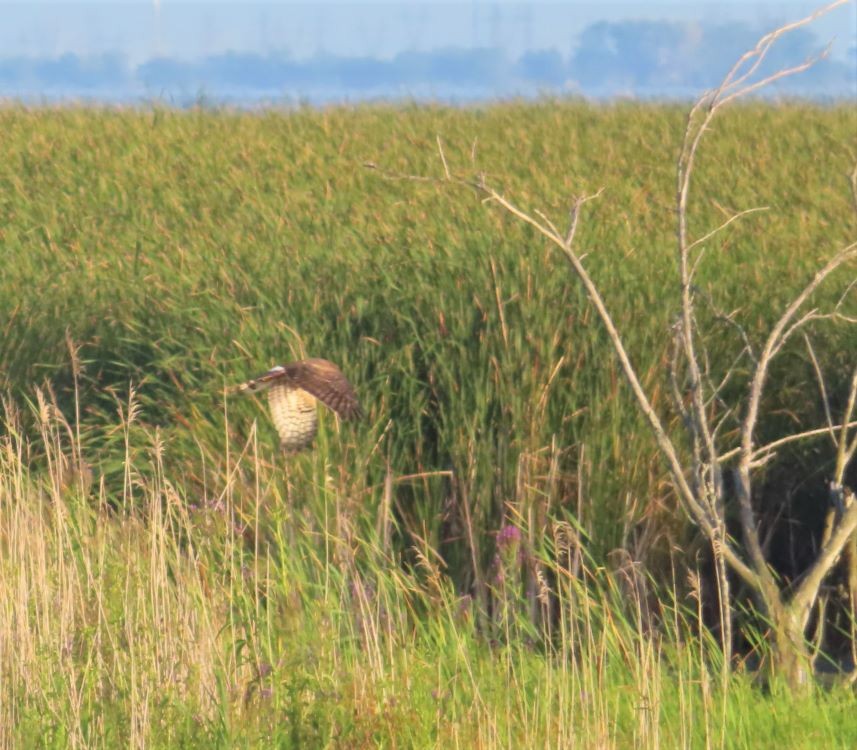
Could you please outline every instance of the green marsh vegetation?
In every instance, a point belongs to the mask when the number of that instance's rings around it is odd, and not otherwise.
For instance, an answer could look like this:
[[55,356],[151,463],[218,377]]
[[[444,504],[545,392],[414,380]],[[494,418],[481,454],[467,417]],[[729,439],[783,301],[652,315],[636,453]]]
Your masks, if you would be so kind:
[[[400,173],[443,176],[435,139],[441,133],[449,164],[468,164],[475,148],[480,169],[520,203],[563,216],[571,195],[605,190],[587,209],[576,237],[655,407],[673,435],[680,431],[667,380],[675,286],[675,161],[685,127],[686,106],[548,102],[467,108],[377,106],[282,113],[7,108],[0,111],[0,384],[5,395],[0,465],[0,715],[4,743],[15,746],[556,747],[852,747],[857,739],[854,692],[843,686],[801,694],[759,685],[758,663],[765,664],[765,628],[736,582],[736,617],[745,623],[724,683],[710,547],[689,524],[600,323],[561,259],[529,228],[441,183],[385,180],[363,166],[368,160]],[[714,312],[739,310],[747,336],[757,343],[829,255],[855,239],[857,218],[847,178],[857,153],[857,112],[853,105],[745,104],[723,111],[698,155],[690,227],[698,235],[746,207],[768,206],[719,233],[698,278],[710,361],[732,362],[735,333]],[[334,359],[357,386],[367,415],[362,425],[338,425],[326,414],[313,452],[284,457],[258,402],[226,398],[223,389],[280,361],[306,355]],[[787,445],[764,469],[756,504],[772,566],[788,581],[802,573],[821,534],[835,452],[827,439]],[[762,443],[826,421],[814,367],[803,340],[795,339],[774,363],[758,429]],[[841,414],[854,364],[855,328],[839,320],[809,329],[830,402]],[[831,585],[823,649],[847,659],[851,629],[847,600]],[[855,275],[852,262],[815,293],[812,306],[831,310]],[[748,371],[739,371],[731,388],[746,388]],[[855,314],[853,289],[841,310]]]

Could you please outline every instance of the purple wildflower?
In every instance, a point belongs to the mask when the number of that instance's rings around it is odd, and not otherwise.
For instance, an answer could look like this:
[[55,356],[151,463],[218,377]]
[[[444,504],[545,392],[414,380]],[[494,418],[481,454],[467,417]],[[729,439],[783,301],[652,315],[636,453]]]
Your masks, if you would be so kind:
[[518,544],[522,540],[522,535],[519,528],[511,524],[507,524],[500,529],[497,534],[497,546],[502,551],[512,548]]

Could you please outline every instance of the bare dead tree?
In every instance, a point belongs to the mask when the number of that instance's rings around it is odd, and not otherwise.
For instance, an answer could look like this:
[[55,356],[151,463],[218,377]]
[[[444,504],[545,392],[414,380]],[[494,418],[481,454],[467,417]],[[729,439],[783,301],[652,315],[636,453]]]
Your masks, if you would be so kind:
[[[484,199],[537,231],[562,253],[604,326],[627,383],[654,436],[685,512],[711,543],[718,573],[725,666],[728,670],[732,620],[728,568],[754,593],[760,609],[769,622],[772,669],[793,686],[808,683],[812,656],[804,634],[822,584],[850,540],[857,540],[857,504],[854,493],[844,485],[845,470],[857,451],[857,369],[842,419],[834,420],[827,400],[828,425],[793,433],[767,444],[758,444],[756,433],[772,363],[785,344],[812,321],[836,316],[853,323],[837,309],[827,315],[806,307],[815,292],[837,269],[857,258],[857,241],[835,252],[786,306],[757,353],[739,324],[727,316],[741,334],[742,350],[719,384],[710,382],[708,358],[697,327],[698,293],[693,283],[711,239],[727,227],[760,208],[741,211],[696,239],[691,239],[688,224],[688,207],[695,161],[701,143],[715,116],[727,105],[778,80],[805,71],[827,53],[762,77],[756,76],[771,47],[782,37],[849,1],[839,0],[806,17],[769,33],[735,63],[718,88],[704,94],[689,111],[676,171],[676,258],[679,272],[678,319],[673,329],[673,354],[669,373],[675,404],[682,418],[689,451],[673,440],[643,387],[636,368],[597,285],[589,273],[575,243],[582,207],[601,193],[573,199],[566,229],[561,231],[543,212],[525,210],[489,183],[483,174],[472,179],[453,174],[438,140],[443,176],[439,178],[399,174],[380,170],[386,178],[439,182],[476,189]],[[816,559],[799,579],[786,587],[766,561],[753,504],[757,470],[787,444],[829,434],[836,449],[835,471],[830,484],[831,510]],[[742,538],[737,540],[726,532],[723,471],[733,472]],[[724,404],[724,389],[740,366],[750,365],[749,385],[742,403]],[[729,445],[721,430],[730,419],[738,422],[738,444]],[[857,565],[855,561],[854,585],[857,590]],[[825,388],[819,367],[819,383]],[[856,170],[851,181],[857,186]]]

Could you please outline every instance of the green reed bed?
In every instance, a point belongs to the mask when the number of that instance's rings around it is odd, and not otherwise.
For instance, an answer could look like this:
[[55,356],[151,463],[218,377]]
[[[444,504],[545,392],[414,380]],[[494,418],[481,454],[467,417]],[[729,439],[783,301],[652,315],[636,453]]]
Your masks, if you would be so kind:
[[[857,728],[850,691],[822,693],[808,703],[755,687],[751,666],[722,680],[715,641],[698,623],[697,548],[678,513],[654,445],[625,388],[605,335],[561,263],[531,231],[480,205],[475,194],[429,183],[383,179],[366,161],[400,173],[442,174],[436,136],[455,170],[483,170],[523,205],[565,216],[570,195],[606,189],[585,215],[578,239],[659,410],[669,414],[665,363],[674,304],[674,162],[686,114],[681,106],[548,102],[467,109],[386,106],[277,113],[8,109],[0,111],[0,384],[6,397],[0,478],[0,721],[10,745],[189,746],[495,747],[852,746]],[[755,340],[823,259],[856,235],[857,219],[846,180],[857,148],[855,107],[786,105],[737,107],[724,115],[701,152],[691,218],[693,232],[703,232],[739,209],[768,206],[719,235],[699,282],[714,312],[738,309]],[[356,384],[368,416],[356,427],[326,418],[313,453],[283,458],[256,401],[227,398],[223,389],[276,362],[306,354],[334,359]],[[779,364],[761,428],[775,437],[782,424],[825,422],[808,356],[798,345]],[[813,335],[834,399],[843,391],[855,344],[853,329],[835,325]],[[832,456],[821,442],[789,455],[818,482]],[[732,360],[732,331],[713,325],[710,338],[714,374]],[[817,305],[833,305],[853,272],[849,266],[818,296]]]

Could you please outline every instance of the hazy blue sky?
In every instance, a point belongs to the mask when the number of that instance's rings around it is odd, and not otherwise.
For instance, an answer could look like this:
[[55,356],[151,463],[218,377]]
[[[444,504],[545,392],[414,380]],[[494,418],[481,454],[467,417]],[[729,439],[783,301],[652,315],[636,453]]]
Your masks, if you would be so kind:
[[[352,56],[390,57],[404,50],[428,50],[443,47],[494,47],[516,56],[529,49],[569,49],[583,28],[597,20],[662,19],[703,22],[740,20],[768,26],[804,15],[820,3],[771,0],[696,2],[692,0],[630,0],[598,2],[519,2],[513,0],[442,2],[419,0],[390,0],[384,3],[361,0],[321,0],[300,3],[271,0],[264,2],[212,2],[208,0],[162,0],[153,3],[136,0],[56,0],[35,2],[0,2],[0,56],[56,56],[70,51],[80,55],[121,52],[132,65],[158,55],[188,60],[228,51],[267,53],[285,51],[300,59],[322,52]],[[857,12],[854,2],[813,26],[818,37],[833,40],[836,55],[844,55],[857,41]]]
[[[201,95],[230,101],[286,98],[322,101],[383,97],[479,98],[546,93],[580,93],[593,96],[642,95],[686,96],[715,83],[736,57],[766,31],[809,14],[820,3],[767,0],[696,2],[689,0],[629,0],[529,2],[510,0],[445,2],[418,0],[350,0],[213,2],[209,0],[33,0],[28,2],[0,0],[0,96],[26,99],[78,97],[122,101],[151,97],[185,102]],[[810,96],[857,96],[857,3],[853,2],[816,21],[796,44],[786,48],[780,64],[796,63],[831,42],[831,65],[803,78]]]

